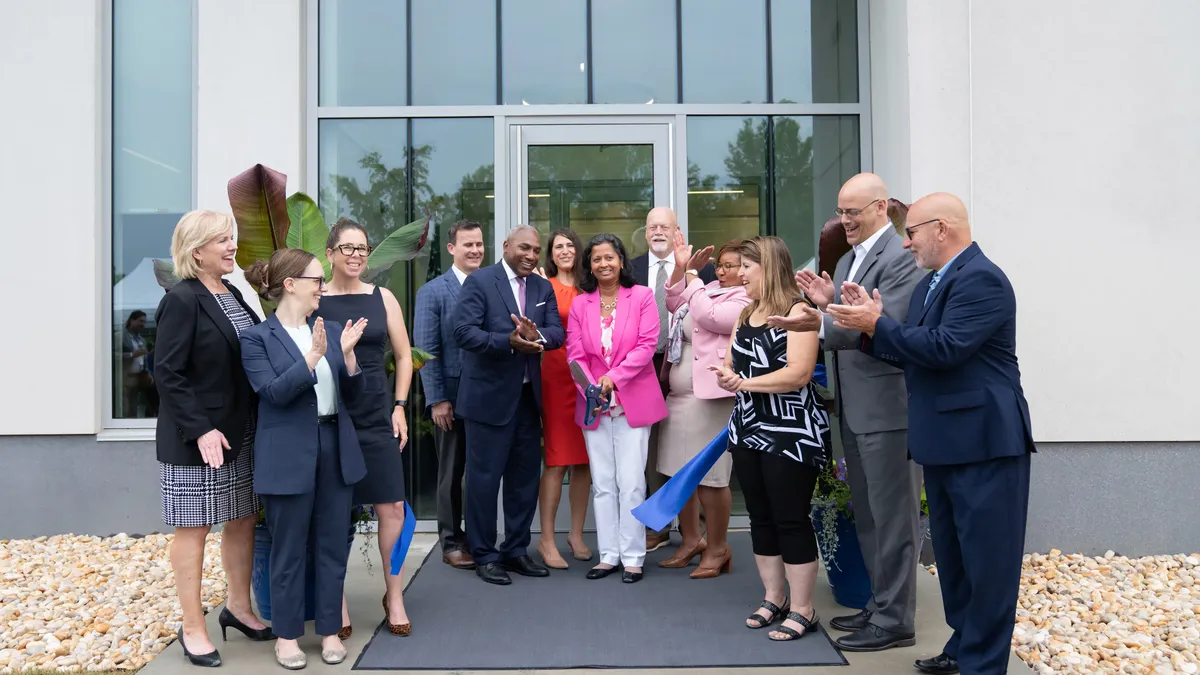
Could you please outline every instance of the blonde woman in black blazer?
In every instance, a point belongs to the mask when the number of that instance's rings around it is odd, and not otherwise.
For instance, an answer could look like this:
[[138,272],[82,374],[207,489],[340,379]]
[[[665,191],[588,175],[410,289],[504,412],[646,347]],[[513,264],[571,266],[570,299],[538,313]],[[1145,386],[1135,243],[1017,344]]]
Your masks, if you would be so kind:
[[209,211],[194,211],[182,217],[172,237],[172,256],[180,282],[167,293],[157,308],[156,383],[160,404],[156,435],[164,523],[175,528],[170,557],[183,616],[178,638],[192,664],[209,667],[222,665],[220,655],[208,637],[200,592],[205,540],[213,525],[223,524],[222,559],[229,591],[228,601],[219,618],[223,636],[230,626],[256,641],[273,640],[274,634],[255,616],[249,596],[254,532],[260,505],[253,488],[254,407],[252,393],[241,363],[239,335],[260,321],[238,291],[222,278],[234,270],[233,217]]

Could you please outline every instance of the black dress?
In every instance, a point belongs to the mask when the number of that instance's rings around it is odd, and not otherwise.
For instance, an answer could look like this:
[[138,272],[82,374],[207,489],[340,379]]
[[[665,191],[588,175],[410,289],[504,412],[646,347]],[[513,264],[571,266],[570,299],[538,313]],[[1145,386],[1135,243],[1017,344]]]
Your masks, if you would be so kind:
[[328,322],[335,322],[344,327],[346,322],[366,318],[368,322],[366,329],[355,348],[355,354],[364,378],[364,391],[378,400],[378,405],[367,414],[356,417],[355,424],[367,469],[366,476],[355,485],[354,504],[384,504],[405,501],[405,486],[403,462],[398,438],[393,436],[391,418],[394,406],[393,388],[389,386],[385,366],[385,348],[389,341],[386,310],[380,289],[377,285],[370,294],[353,294],[322,296],[316,315]]

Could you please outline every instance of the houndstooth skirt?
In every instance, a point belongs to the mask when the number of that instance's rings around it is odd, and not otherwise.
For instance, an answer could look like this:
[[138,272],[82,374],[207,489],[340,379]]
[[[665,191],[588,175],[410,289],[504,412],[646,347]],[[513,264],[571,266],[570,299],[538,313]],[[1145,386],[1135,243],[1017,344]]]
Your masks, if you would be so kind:
[[162,498],[162,517],[165,524],[174,527],[202,527],[215,525],[257,514],[261,505],[253,486],[253,432],[246,433],[246,441],[233,462],[224,464],[218,469],[207,466],[186,466],[160,463],[160,483]]

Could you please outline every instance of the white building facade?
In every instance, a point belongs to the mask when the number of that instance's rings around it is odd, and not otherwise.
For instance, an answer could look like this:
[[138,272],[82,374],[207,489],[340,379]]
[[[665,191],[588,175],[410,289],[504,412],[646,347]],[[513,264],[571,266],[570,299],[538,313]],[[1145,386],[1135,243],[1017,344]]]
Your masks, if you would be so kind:
[[[8,213],[10,326],[0,336],[7,377],[0,426],[0,538],[67,532],[161,531],[151,392],[140,390],[121,349],[133,339],[153,344],[153,313],[159,297],[152,260],[169,258],[170,233],[180,215],[195,208],[229,211],[226,182],[257,163],[287,174],[288,188],[316,198],[329,223],[345,215],[366,225],[374,240],[431,210],[436,227],[426,254],[384,280],[409,311],[417,287],[449,266],[444,232],[460,218],[483,222],[490,263],[513,224],[573,228],[584,237],[610,230],[634,245],[650,206],[674,207],[689,241],[701,246],[761,233],[784,237],[798,266],[814,264],[817,232],[832,213],[840,183],[858,171],[874,171],[905,204],[933,191],[955,192],[968,206],[976,242],[1011,278],[1018,297],[1018,350],[1036,438],[1027,548],[1155,554],[1200,548],[1193,487],[1200,478],[1200,416],[1191,418],[1200,366],[1190,250],[1200,242],[1188,189],[1200,176],[1200,55],[1190,36],[1200,5],[1179,0],[1150,3],[933,0],[45,0],[5,4],[0,56],[1,194]],[[414,420],[406,455],[410,498],[419,518],[432,520],[435,461],[430,430]],[[148,315],[148,326],[130,329],[137,311]],[[409,400],[421,407],[419,377]]]

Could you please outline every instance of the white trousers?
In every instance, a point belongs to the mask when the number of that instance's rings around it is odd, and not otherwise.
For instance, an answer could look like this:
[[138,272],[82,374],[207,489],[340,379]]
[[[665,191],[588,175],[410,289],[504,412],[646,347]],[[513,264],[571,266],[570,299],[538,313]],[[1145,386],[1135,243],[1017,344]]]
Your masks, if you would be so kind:
[[624,415],[613,417],[601,414],[597,430],[583,430],[590,466],[592,482],[593,509],[601,562],[610,565],[622,564],[626,567],[642,567],[646,554],[646,527],[632,515],[631,511],[646,500],[645,472],[651,427],[630,428]]

